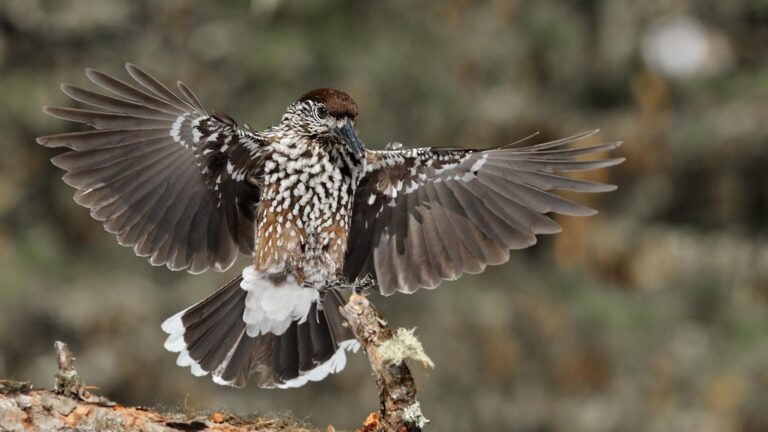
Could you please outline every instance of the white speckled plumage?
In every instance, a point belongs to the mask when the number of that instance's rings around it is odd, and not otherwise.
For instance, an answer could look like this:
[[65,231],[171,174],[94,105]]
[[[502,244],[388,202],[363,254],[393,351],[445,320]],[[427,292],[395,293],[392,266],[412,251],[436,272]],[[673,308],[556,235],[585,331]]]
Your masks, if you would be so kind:
[[[596,131],[525,147],[503,146],[486,150],[463,148],[404,148],[398,142],[381,151],[366,150],[353,131],[359,109],[346,93],[329,88],[310,91],[288,107],[279,124],[260,132],[241,126],[224,113],[208,113],[188,88],[179,82],[180,97],[135,65],[127,64],[133,85],[92,69],[85,73],[106,95],[64,84],[61,89],[71,98],[103,110],[45,107],[52,116],[93,126],[96,130],[39,137],[40,145],[71,149],[51,160],[66,171],[64,181],[76,188],[75,201],[88,209],[118,241],[153,264],[197,274],[210,268],[221,272],[231,266],[239,253],[251,255],[254,262],[237,278],[206,299],[164,321],[165,348],[178,354],[177,362],[199,376],[211,373],[216,384],[244,386],[252,371],[260,371],[259,386],[293,388],[344,368],[346,349],[356,346],[337,309],[343,301],[334,287],[370,278],[382,294],[409,293],[507,261],[510,251],[535,245],[538,235],[560,231],[551,214],[586,216],[596,212],[557,195],[555,191],[606,192],[616,187],[562,176],[560,172],[598,169],[622,163],[623,158],[583,160],[579,156],[614,150],[620,142],[569,149],[571,143],[591,137]],[[325,295],[335,307],[320,309],[317,302]]]

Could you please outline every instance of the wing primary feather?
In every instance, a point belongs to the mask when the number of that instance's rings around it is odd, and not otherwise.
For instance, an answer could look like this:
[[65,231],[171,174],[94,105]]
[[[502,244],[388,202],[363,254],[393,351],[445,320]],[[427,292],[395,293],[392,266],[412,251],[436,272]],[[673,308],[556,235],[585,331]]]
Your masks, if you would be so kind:
[[471,262],[476,260],[467,250],[466,246],[458,234],[457,229],[451,222],[446,213],[442,203],[440,202],[432,184],[429,184],[422,187],[428,196],[431,204],[430,208],[430,212],[433,218],[435,228],[439,237],[444,240],[445,248],[446,252],[450,255],[450,261],[454,268],[452,272],[453,277],[457,277],[465,267],[469,267]]
[[130,115],[63,107],[54,107],[44,107],[44,112],[54,117],[65,120],[87,124],[99,129],[126,129],[130,130],[145,129],[153,129],[161,127],[167,127],[168,123],[166,120],[161,120]]
[[551,149],[546,150],[538,149],[531,150],[531,148],[507,149],[496,150],[498,149],[487,150],[487,152],[511,155],[515,154],[528,155],[538,158],[569,158],[588,154],[605,152],[613,150],[621,146],[624,142],[616,141],[590,146],[575,148]]
[[482,202],[460,182],[456,181],[446,182],[446,186],[453,192],[459,202],[465,210],[468,217],[480,230],[485,236],[492,241],[497,241],[504,238],[504,230],[502,224],[499,223],[498,217],[491,213]]
[[434,210],[434,206],[438,203],[431,203],[429,196],[424,187],[420,187],[415,191],[417,202],[421,204],[416,210],[420,216],[421,220],[421,233],[424,240],[424,244],[425,254],[431,264],[432,271],[433,275],[432,286],[437,286],[442,279],[451,279],[456,272],[454,263],[437,229],[435,221]]
[[[127,231],[136,233],[130,236],[134,252],[139,256],[144,257],[150,257],[154,251],[150,248],[147,238],[156,226],[157,222],[156,218],[158,213],[164,212],[169,205],[169,195],[172,196],[174,192],[174,180],[163,179],[160,183],[164,192],[153,201],[136,207],[138,209],[143,209],[139,216],[137,216],[135,221]],[[168,170],[173,169],[179,165],[179,161],[177,159],[175,164],[169,165]],[[132,208],[128,211],[134,212]]]
[[115,165],[125,164],[130,160],[140,158],[151,159],[146,156],[163,149],[171,150],[166,139],[154,139],[139,142],[129,146],[111,147],[106,148],[81,151],[72,151],[63,153],[51,159],[52,163],[59,168],[72,172],[93,171]]
[[463,237],[464,243],[468,248],[469,252],[481,262],[487,262],[490,258],[482,244],[486,242],[483,235],[476,226],[470,223],[469,218],[463,206],[451,190],[447,186],[445,181],[440,183],[435,183],[434,186],[450,220],[453,222],[457,229],[456,233]]
[[182,81],[178,81],[177,86],[182,94],[187,100],[188,103],[193,106],[196,110],[202,114],[209,115],[196,96],[189,87],[185,85]]
[[408,292],[412,292],[420,286],[425,287],[432,287],[438,285],[435,281],[434,270],[432,266],[423,232],[423,217],[421,221],[417,220],[417,216],[418,196],[414,193],[410,193],[403,195],[406,202],[404,209],[406,214],[407,234],[405,246],[406,250],[404,255],[403,263],[408,270],[408,283],[404,286]]
[[521,204],[511,199],[486,183],[480,181],[465,185],[470,189],[499,217],[515,228],[522,232],[532,234],[552,234],[560,232],[560,227],[552,219]]
[[92,210],[92,217],[98,220],[106,221],[117,218],[129,209],[141,209],[136,205],[151,189],[163,183],[155,180],[157,175],[178,165],[177,158],[162,158],[151,161],[139,172],[135,175],[126,175],[98,188],[90,189],[91,193],[80,195],[82,200],[87,199]]
[[82,132],[75,132],[39,137],[36,140],[38,144],[48,147],[55,148],[65,147],[74,150],[81,151],[116,147],[132,144],[150,139],[163,138],[168,136],[168,128],[165,126],[155,128],[136,130],[126,130],[122,129],[110,130],[93,130]]
[[60,87],[62,92],[74,100],[83,103],[118,112],[124,114],[147,118],[163,120],[174,120],[178,115],[168,113],[154,109],[138,103],[108,96],[90,91],[79,87],[63,83]]
[[[376,228],[374,232],[376,239],[372,249],[373,251],[373,264],[375,273],[380,291],[385,296],[393,294],[396,290],[393,286],[393,272],[388,268],[389,262],[388,257],[394,241],[389,233],[387,226],[389,220],[391,219],[392,207],[385,205],[382,209],[382,213],[376,218]],[[398,280],[394,278],[395,282]]]
[[398,203],[403,199],[403,195],[398,195],[395,199],[395,205],[391,206],[390,223],[388,227],[390,234],[390,239],[388,243],[388,256],[387,260],[388,266],[385,270],[391,272],[397,287],[396,290],[400,291],[403,286],[407,284],[407,273],[400,258],[406,253],[406,248],[405,244],[407,239],[408,231],[406,208]]
[[594,193],[614,191],[617,187],[614,185],[606,184],[584,180],[575,179],[547,173],[543,172],[517,170],[507,174],[509,180],[519,183],[527,184],[542,190],[563,190],[587,193]]
[[[107,165],[86,169],[68,171],[62,178],[68,185],[82,189],[87,189],[100,188],[107,184],[112,183],[131,175],[136,175],[143,169],[159,159],[169,158],[175,154],[174,149],[164,144],[157,147],[151,157],[142,157],[142,155],[131,156],[121,160],[117,160]],[[62,159],[54,158],[53,163],[58,164],[73,163],[67,160],[62,154]]]
[[194,107],[181,99],[174,93],[168,89],[165,85],[141,69],[131,63],[127,63],[125,66],[130,76],[140,84],[158,96],[180,109],[186,112],[194,112],[196,111]]
[[195,193],[190,196],[189,201],[185,207],[183,213],[187,215],[175,229],[173,236],[173,241],[177,246],[173,254],[169,258],[169,268],[174,269],[187,269],[191,264],[191,258],[195,252],[191,249],[190,240],[190,236],[193,220],[204,198],[203,193]]
[[[471,194],[457,187],[449,187],[456,186],[455,182],[445,182],[451,192],[455,195],[456,199],[462,206],[467,215],[470,227],[474,228],[473,234],[481,246],[485,258],[484,262],[488,264],[498,264],[504,262],[508,259],[508,251],[503,246],[502,237],[500,235],[500,226],[496,217],[488,214],[486,209],[478,201],[473,199]],[[481,213],[485,210],[486,214]]]
[[505,230],[505,244],[508,249],[521,249],[534,245],[537,240],[535,234],[541,234],[548,231],[558,232],[550,223],[549,219],[524,208],[516,205],[490,189],[485,188],[478,183],[465,185],[466,188],[474,193],[490,212],[500,219],[508,229]]
[[[562,146],[588,138],[595,135],[599,133],[600,129],[593,129],[591,130],[585,131],[574,135],[543,143],[521,148],[518,150],[537,151],[554,148]],[[507,147],[503,146],[502,148]]]
[[85,70],[87,78],[102,88],[125,98],[142,104],[148,107],[171,114],[178,116],[189,112],[185,107],[177,107],[167,101],[144,92],[126,83],[103,72],[90,68]]
[[564,215],[573,216],[590,216],[596,214],[597,211],[554,194],[528,185],[516,183],[489,173],[484,173],[477,177],[482,182],[493,185],[494,190],[506,195],[511,199],[538,212],[543,213],[553,212]]
[[[172,237],[173,231],[178,215],[178,210],[174,211],[175,208],[181,207],[180,203],[185,197],[181,194],[188,193],[188,188],[194,180],[190,176],[180,173],[172,177],[174,178],[169,185],[167,194],[172,195],[166,200],[167,204],[165,207],[155,206],[156,213],[147,215],[154,222],[152,227],[147,231],[146,236],[143,241],[146,243],[145,249],[156,252],[150,256],[154,257],[168,239]],[[157,261],[157,258],[150,258],[150,261]]]
[[204,197],[197,209],[190,227],[189,236],[189,243],[191,251],[202,251],[191,257],[190,273],[196,274],[203,271],[210,261],[210,252],[203,247],[207,244],[208,231],[206,222],[210,216],[212,208],[212,204],[211,200]]
[[495,148],[499,149],[503,149],[513,147],[519,144],[529,140],[539,135],[540,135],[541,132],[537,131],[535,132],[534,132],[529,135],[507,144],[502,145],[498,147]]
[[109,183],[104,182],[92,185],[95,187],[81,188],[76,192],[75,197],[76,202],[92,210],[92,216],[99,220],[106,220],[99,215],[105,211],[110,212],[114,205],[118,205],[124,208],[133,203],[134,197],[139,197],[141,193],[158,184],[156,177],[175,159],[167,158],[150,161],[133,175],[126,175],[111,179]]
[[174,211],[171,217],[175,222],[170,226],[168,234],[160,246],[158,246],[155,252],[150,258],[150,264],[157,266],[164,264],[170,268],[170,263],[175,254],[176,245],[173,242],[177,226],[183,222],[183,211],[187,207],[189,200],[189,193],[193,186],[193,182],[187,182],[179,192],[177,200],[173,204]]

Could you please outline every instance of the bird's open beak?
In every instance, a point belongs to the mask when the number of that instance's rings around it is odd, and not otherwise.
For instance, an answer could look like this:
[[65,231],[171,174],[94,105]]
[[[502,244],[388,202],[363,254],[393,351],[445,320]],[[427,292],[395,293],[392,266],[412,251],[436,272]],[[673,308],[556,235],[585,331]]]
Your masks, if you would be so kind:
[[353,127],[347,120],[342,127],[338,130],[340,134],[346,142],[349,150],[359,158],[362,158],[363,156],[364,147],[357,137]]

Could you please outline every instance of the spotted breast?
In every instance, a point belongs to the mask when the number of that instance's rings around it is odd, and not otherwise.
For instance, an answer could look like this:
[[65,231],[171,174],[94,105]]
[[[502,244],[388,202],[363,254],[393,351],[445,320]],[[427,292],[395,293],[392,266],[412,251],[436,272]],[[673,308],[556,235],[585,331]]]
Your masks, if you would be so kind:
[[299,284],[320,285],[331,279],[341,276],[343,260],[346,251],[348,227],[351,213],[357,174],[363,170],[363,161],[354,160],[326,146],[319,145],[311,139],[306,139],[290,134],[277,137],[271,148],[271,152],[264,164],[264,182],[261,202],[259,206],[254,265],[257,270],[273,274],[292,275]]

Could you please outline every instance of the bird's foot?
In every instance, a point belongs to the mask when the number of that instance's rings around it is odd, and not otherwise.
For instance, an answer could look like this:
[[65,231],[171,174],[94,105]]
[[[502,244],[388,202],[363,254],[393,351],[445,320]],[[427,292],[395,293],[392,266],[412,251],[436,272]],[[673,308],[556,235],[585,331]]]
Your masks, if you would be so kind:
[[375,287],[377,282],[371,274],[364,275],[365,276],[358,278],[353,282],[349,282],[342,276],[338,276],[320,283],[312,282],[305,282],[303,285],[304,288],[311,288],[320,291],[325,291],[331,289],[353,289],[358,293],[361,291]]
[[365,291],[374,288],[376,285],[376,281],[371,274],[367,274],[361,278],[358,278],[354,283],[352,287],[354,290],[355,294],[361,294]]

